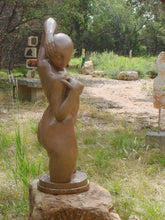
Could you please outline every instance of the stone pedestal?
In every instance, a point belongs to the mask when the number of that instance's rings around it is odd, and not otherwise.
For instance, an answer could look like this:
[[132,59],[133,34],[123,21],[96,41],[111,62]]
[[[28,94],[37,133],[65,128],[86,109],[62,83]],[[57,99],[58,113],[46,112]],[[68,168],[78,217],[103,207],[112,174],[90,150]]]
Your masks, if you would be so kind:
[[149,132],[148,134],[147,132],[145,143],[146,141],[146,145],[149,145],[154,148],[158,148],[162,150],[165,150],[165,132],[158,132],[160,133],[156,132]]
[[29,220],[49,220],[47,219],[56,220],[120,220],[120,218],[113,208],[113,205],[110,194],[107,190],[94,183],[90,183],[89,190],[81,193],[64,195],[56,195],[48,194],[41,192],[37,189],[37,184],[39,180],[33,180],[29,185],[29,195],[30,207]]
[[21,100],[31,101],[34,102],[38,100],[40,98],[44,96],[44,94],[42,88],[41,83],[39,79],[32,79],[24,78],[22,79],[17,79],[18,89],[18,98]]

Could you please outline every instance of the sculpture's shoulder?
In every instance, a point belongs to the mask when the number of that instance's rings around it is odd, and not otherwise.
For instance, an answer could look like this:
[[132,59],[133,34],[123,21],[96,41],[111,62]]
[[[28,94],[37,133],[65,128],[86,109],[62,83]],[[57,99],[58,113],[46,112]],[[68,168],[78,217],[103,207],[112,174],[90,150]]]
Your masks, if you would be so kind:
[[43,59],[43,60],[38,61],[38,72],[41,80],[48,81],[52,79],[54,74],[52,73],[52,69],[50,64],[47,59]]

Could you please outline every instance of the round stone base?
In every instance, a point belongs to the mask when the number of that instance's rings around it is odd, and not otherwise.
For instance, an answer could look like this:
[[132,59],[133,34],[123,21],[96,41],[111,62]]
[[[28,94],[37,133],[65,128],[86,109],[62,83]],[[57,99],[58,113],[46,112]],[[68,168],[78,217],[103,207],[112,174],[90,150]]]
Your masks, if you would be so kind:
[[55,183],[50,181],[50,176],[47,174],[45,174],[41,176],[37,185],[38,189],[39,190],[46,193],[53,194],[70,194],[83,192],[88,190],[89,188],[89,182],[85,173],[78,171],[76,171],[73,175],[71,181],[67,183]]

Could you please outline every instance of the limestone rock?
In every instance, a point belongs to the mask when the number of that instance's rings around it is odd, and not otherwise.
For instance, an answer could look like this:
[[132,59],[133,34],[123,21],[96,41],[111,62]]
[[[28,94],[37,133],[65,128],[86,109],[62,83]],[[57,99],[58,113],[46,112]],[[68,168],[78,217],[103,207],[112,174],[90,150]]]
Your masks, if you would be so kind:
[[37,184],[38,180],[33,180],[29,185],[29,193],[30,207],[29,220],[49,220],[47,219],[56,220],[120,220],[120,218],[113,208],[113,204],[111,198],[110,193],[99,185],[94,183],[90,183],[90,187],[88,191],[82,193],[66,195],[54,195],[43,193],[37,190]]
[[102,71],[96,71],[98,70],[94,71],[91,73],[89,74],[93,77],[99,76],[104,72]]
[[81,73],[85,75],[88,75],[94,71],[93,62],[91,61],[86,61],[83,66],[81,72]]
[[134,71],[124,71],[120,72],[120,73],[118,77],[119,80],[137,80],[138,78],[138,72]]

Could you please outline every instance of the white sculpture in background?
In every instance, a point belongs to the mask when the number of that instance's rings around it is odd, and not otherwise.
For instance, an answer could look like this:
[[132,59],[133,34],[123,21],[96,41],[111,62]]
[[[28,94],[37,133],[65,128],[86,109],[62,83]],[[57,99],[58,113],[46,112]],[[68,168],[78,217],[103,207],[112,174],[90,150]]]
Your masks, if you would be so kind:
[[154,106],[156,108],[165,108],[165,52],[161,52],[159,55],[157,60],[156,63],[158,71],[158,76],[154,79],[153,90]]

